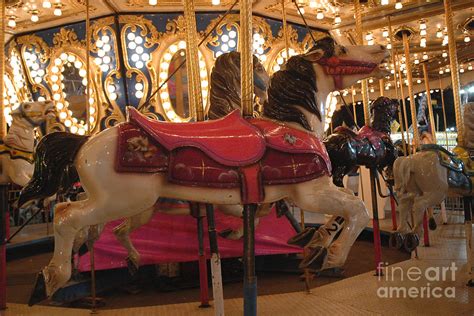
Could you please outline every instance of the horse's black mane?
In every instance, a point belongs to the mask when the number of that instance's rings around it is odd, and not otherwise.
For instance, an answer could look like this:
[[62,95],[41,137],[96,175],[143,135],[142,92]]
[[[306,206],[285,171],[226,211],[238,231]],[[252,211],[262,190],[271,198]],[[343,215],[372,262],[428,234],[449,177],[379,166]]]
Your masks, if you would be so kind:
[[396,99],[392,99],[385,97],[379,97],[371,104],[370,109],[372,114],[371,123],[372,128],[385,133],[389,134],[391,130],[391,124],[398,109],[399,105],[398,101]]
[[[209,113],[209,119],[217,119],[223,117],[236,109],[240,109],[241,101],[240,82],[241,78],[240,61],[240,52],[233,52],[223,54],[217,58],[211,74],[210,102]],[[253,59],[254,68],[259,63],[258,59],[254,54]]]
[[298,123],[308,130],[313,130],[304,114],[298,107],[300,107],[316,115],[321,121],[321,114],[317,105],[316,95],[317,91],[316,86],[316,75],[313,67],[310,61],[305,60],[303,56],[293,56],[288,61],[284,69],[277,72],[272,76],[268,93],[268,101],[265,103],[263,112],[266,117],[280,121],[290,122],[294,122]]

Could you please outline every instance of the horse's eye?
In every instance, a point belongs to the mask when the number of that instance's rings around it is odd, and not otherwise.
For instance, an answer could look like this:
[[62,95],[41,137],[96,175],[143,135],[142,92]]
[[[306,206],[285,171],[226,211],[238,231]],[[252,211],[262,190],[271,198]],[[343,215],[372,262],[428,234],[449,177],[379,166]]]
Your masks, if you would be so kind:
[[340,46],[340,53],[343,54],[347,54],[347,51],[345,47],[344,46]]
[[26,111],[27,110],[31,107],[31,104],[27,103],[25,103],[23,107]]

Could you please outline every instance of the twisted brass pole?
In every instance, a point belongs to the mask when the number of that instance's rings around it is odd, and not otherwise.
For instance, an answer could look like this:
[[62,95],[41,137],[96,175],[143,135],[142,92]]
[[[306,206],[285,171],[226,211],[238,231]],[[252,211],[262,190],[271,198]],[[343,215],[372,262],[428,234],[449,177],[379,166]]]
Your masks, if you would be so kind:
[[90,115],[90,88],[91,84],[90,69],[90,41],[91,37],[90,30],[90,11],[89,0],[86,0],[86,76],[87,80],[86,89],[86,121],[87,127],[85,132],[89,136],[91,132]]
[[252,36],[253,32],[252,19],[252,0],[240,0],[240,14],[241,54],[241,87],[242,111],[244,115],[249,117],[253,115],[253,73]]
[[184,12],[186,32],[185,31],[186,43],[186,62],[188,82],[189,103],[191,112],[197,121],[201,121],[204,120],[202,93],[199,71],[199,59],[197,41],[198,36],[196,26],[195,10],[194,5],[194,0],[183,0],[184,6]]
[[458,64],[457,54],[456,47],[456,40],[454,30],[453,19],[453,15],[451,5],[451,0],[444,0],[445,16],[447,30],[450,67],[451,76],[453,93],[455,114],[456,123],[458,138],[458,144],[463,147],[464,143],[464,129],[462,113],[460,94],[460,84]]
[[448,149],[449,146],[447,128],[447,123],[445,106],[443,89],[442,84],[441,77],[439,77],[439,81],[441,98],[442,107],[444,124],[445,130],[446,145],[446,149]]
[[286,60],[288,60],[290,56],[289,55],[289,40],[287,28],[286,9],[285,4],[285,0],[281,0],[282,6],[283,25],[283,34],[285,42],[286,58]]
[[380,96],[382,96],[383,98],[384,94],[384,81],[383,79],[379,79],[379,84]]
[[[398,70],[397,52],[394,48],[393,29],[392,31],[391,19],[388,15],[388,25],[389,35],[391,46],[391,59],[394,69],[394,79],[393,77],[395,93],[397,100],[400,99],[398,91],[397,68]],[[404,112],[406,117],[406,111],[404,98],[402,96],[402,104],[400,105],[402,109],[398,111],[402,141],[403,150],[404,156],[407,156],[407,151],[405,137],[404,131],[405,132],[403,119],[402,116]],[[401,75],[399,79],[400,79],[401,89],[403,89]]]
[[398,74],[400,86],[400,94],[402,102],[403,118],[404,116],[405,124],[406,124],[405,127],[407,140],[407,144],[410,144],[409,126],[408,121],[408,117],[406,107],[404,91],[403,84],[403,79],[401,71],[399,67],[398,66],[397,72],[398,70]]
[[427,96],[427,102],[429,113],[429,117],[431,129],[431,131],[433,138],[435,144],[436,142],[436,125],[435,127],[433,108],[432,106],[430,88],[429,83],[429,79],[427,69],[426,62],[423,62],[422,65],[424,77],[426,94]]
[[[362,24],[362,15],[360,3],[360,0],[354,0],[355,17],[355,21],[356,39],[358,45],[363,45],[364,43],[363,39]],[[368,84],[367,79],[361,80],[361,91],[363,103],[364,115],[364,125],[368,125],[370,121],[369,105],[369,101]]]
[[357,120],[356,104],[355,99],[354,93],[355,91],[354,86],[351,86],[351,96],[353,109],[354,117],[354,122],[356,125],[356,126],[358,125]]
[[6,120],[4,114],[5,107],[3,99],[4,97],[4,79],[3,75],[5,72],[4,64],[5,56],[4,52],[5,50],[5,10],[6,8],[5,1],[0,1],[0,12],[1,16],[0,23],[0,40],[1,44],[0,49],[0,94],[1,101],[0,104],[0,140],[3,140],[3,138],[6,134]]
[[409,43],[408,38],[406,32],[402,32],[403,42],[406,61],[405,60],[407,72],[408,87],[410,102],[410,106],[411,114],[413,129],[413,144],[416,149],[419,145],[419,138],[417,122],[416,115],[416,108],[413,90],[413,85],[412,70],[410,62],[410,58]]

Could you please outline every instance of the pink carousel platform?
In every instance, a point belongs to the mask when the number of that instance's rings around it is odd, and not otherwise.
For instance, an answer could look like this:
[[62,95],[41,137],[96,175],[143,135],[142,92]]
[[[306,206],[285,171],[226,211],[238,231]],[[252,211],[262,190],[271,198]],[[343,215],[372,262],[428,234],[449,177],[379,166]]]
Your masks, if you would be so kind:
[[[163,263],[197,261],[198,257],[197,222],[191,215],[169,215],[161,213],[155,213],[151,221],[131,234],[132,241],[141,256],[141,265],[146,265]],[[277,218],[274,208],[269,215],[261,218],[255,233],[255,255],[264,255],[300,253],[301,249],[287,244],[287,240],[297,233],[285,216]],[[119,220],[107,224],[100,238],[95,244],[95,266],[97,270],[120,268],[127,266],[126,260],[127,254],[125,248],[120,245],[112,231],[121,221]],[[243,250],[243,240],[229,240],[219,236],[218,241],[219,251],[221,258],[241,257]],[[225,215],[217,210],[215,216],[217,232],[230,228],[234,229],[241,226],[242,220],[238,218]],[[79,268],[82,272],[90,270],[89,253],[81,257]],[[206,255],[208,258],[210,253],[207,231],[207,223],[204,223],[204,240]],[[182,207],[188,207],[184,203]]]

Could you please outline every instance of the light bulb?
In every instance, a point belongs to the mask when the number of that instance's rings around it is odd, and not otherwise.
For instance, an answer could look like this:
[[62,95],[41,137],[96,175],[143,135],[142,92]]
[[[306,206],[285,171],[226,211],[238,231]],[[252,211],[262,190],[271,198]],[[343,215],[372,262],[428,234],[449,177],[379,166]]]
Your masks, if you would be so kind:
[[436,34],[437,39],[438,38],[441,38],[443,35],[442,31],[439,27]]
[[395,9],[402,9],[403,7],[403,6],[400,0],[397,0],[395,5]]
[[445,58],[448,56],[448,53],[444,51],[442,54],[442,57]]
[[464,38],[464,42],[467,42],[465,43],[470,42],[470,37],[466,34]]
[[220,0],[212,0],[212,5],[220,5]]
[[16,24],[15,17],[11,16],[8,21],[8,26],[11,28],[15,28],[16,26]]
[[470,66],[469,64],[468,69],[470,72],[473,68],[473,66],[471,65]]
[[318,20],[322,20],[324,18],[324,14],[322,10],[318,10],[316,16],[316,17]]
[[48,0],[44,0],[42,4],[43,8],[44,8],[48,9],[52,7],[52,5],[50,1]]
[[60,7],[56,7],[54,10],[54,12],[53,12],[55,16],[60,16],[62,15],[62,11]]
[[381,0],[381,5],[388,5],[389,4],[389,0]]
[[388,38],[389,36],[389,31],[386,29],[384,29],[382,33],[382,35],[384,38]]
[[342,21],[340,16],[338,15],[340,14],[336,14],[334,20],[334,24],[336,24],[336,25],[341,23]]
[[387,49],[392,49],[392,47],[391,43],[388,43],[386,46]]
[[426,24],[424,20],[420,21],[420,30],[426,30]]
[[39,18],[37,14],[35,13],[34,12],[31,16],[31,21],[36,23],[37,22],[39,21]]
[[426,36],[427,34],[427,33],[426,29],[422,29],[421,31],[420,29],[420,36]]
[[149,0],[149,5],[155,6],[155,4],[156,6],[158,1],[156,0]]

